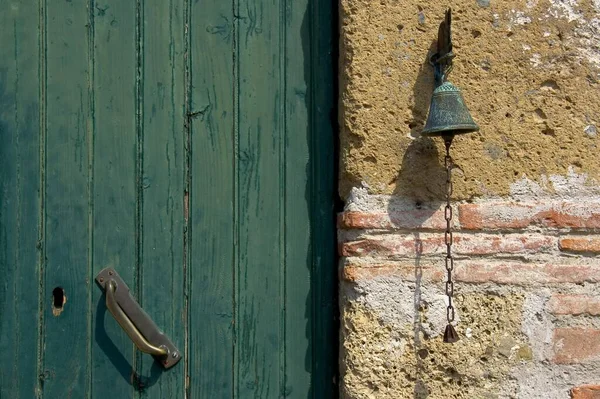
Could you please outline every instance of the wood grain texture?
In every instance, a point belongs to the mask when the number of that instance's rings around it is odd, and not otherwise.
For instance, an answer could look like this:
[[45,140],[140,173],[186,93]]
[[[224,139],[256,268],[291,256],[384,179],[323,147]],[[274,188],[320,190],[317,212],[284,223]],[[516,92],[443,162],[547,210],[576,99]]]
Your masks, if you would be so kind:
[[203,4],[193,2],[190,15],[190,87],[191,91],[190,118],[191,147],[189,172],[191,176],[190,205],[191,230],[189,314],[190,318],[189,364],[190,374],[190,398],[232,398],[234,394],[234,371],[233,356],[235,344],[235,285],[236,245],[234,233],[236,229],[235,201],[235,111],[234,50],[235,42],[233,4],[231,0]]
[[[141,149],[141,178],[138,189],[141,208],[141,258],[139,276],[140,303],[156,324],[178,347],[183,355],[185,324],[184,314],[183,269],[184,131],[184,89],[183,85],[184,61],[182,56],[183,44],[183,9],[176,1],[150,0],[144,2],[142,15],[143,27],[140,33],[141,45],[141,115],[143,139]],[[141,376],[140,397],[162,399],[167,397],[184,398],[184,368],[182,364],[164,372],[162,367],[149,356],[141,353],[139,372]]]
[[236,314],[237,338],[236,356],[237,378],[237,395],[242,398],[269,398],[282,396],[284,344],[284,294],[281,281],[285,271],[285,260],[283,246],[284,200],[282,193],[285,163],[281,149],[281,144],[284,137],[283,88],[281,84],[281,54],[282,50],[280,17],[282,2],[275,0],[262,1],[240,0],[238,4],[237,59],[239,63],[238,88],[238,174],[238,252]]
[[37,1],[23,1],[11,7],[6,7],[0,15],[0,35],[2,42],[0,49],[0,269],[3,275],[0,285],[0,353],[5,354],[5,360],[0,368],[0,398],[35,398],[38,393],[37,362],[37,351],[39,314],[38,310],[39,262],[37,246],[40,232],[39,168],[40,164],[39,113],[39,18]]
[[[105,267],[114,267],[125,281],[133,283],[136,272],[136,225],[135,221],[136,201],[135,171],[136,161],[136,111],[135,104],[136,66],[136,39],[135,32],[136,10],[135,3],[111,0],[91,5],[90,14],[89,68],[91,97],[90,101],[91,155],[90,161],[92,206],[90,223],[92,238],[92,278]],[[89,311],[92,323],[91,360],[91,397],[129,397],[133,391],[131,384],[134,347],[131,341],[107,309],[105,294],[93,283],[90,287],[92,298]]]
[[312,375],[313,397],[335,398],[338,394],[337,384],[338,378],[338,338],[339,318],[337,288],[338,273],[336,255],[337,251],[336,228],[336,204],[340,201],[337,194],[337,143],[336,132],[337,88],[336,84],[337,38],[338,27],[337,12],[338,2],[334,0],[319,1],[309,0],[305,22],[309,16],[310,36],[304,40],[306,46],[310,46],[310,53],[305,50],[305,65],[310,65],[311,74],[310,81],[312,101],[310,105],[310,136],[311,172],[308,177],[312,190],[311,209],[310,213],[312,278],[311,291],[313,313],[312,324],[312,346],[313,356]]
[[[92,286],[90,272],[90,235],[89,216],[91,211],[90,184],[90,138],[89,121],[90,117],[89,84],[90,75],[88,47],[89,19],[87,4],[80,2],[48,2],[46,12],[46,69],[47,73],[46,106],[45,211],[45,263],[43,293],[44,316],[43,397],[48,398],[83,398],[90,389],[90,355],[89,346],[92,340],[89,313],[90,298]],[[52,307],[53,289],[63,287],[67,300],[60,315],[53,315]]]
[[[14,361],[0,370],[1,396],[59,398],[113,397],[118,398],[332,398],[336,396],[335,251],[334,209],[335,187],[333,57],[333,1],[317,4],[316,0],[233,0],[206,3],[184,0],[121,2],[32,2],[26,0],[0,16],[0,224],[0,266],[10,277],[0,285],[0,348],[13,354]],[[108,265],[116,268],[150,317],[178,345],[186,359],[168,372],[136,349],[106,309],[102,292],[93,282],[94,274]],[[68,299],[62,312],[52,312],[52,290],[62,286]]]
[[283,226],[286,239],[285,308],[291,310],[285,313],[285,328],[286,366],[285,393],[287,397],[311,397],[313,393],[311,379],[313,368],[313,293],[311,286],[313,279],[312,255],[319,253],[319,248],[311,248],[311,239],[313,232],[311,221],[312,204],[315,192],[310,175],[314,172],[311,164],[312,134],[311,117],[312,95],[311,88],[312,71],[310,63],[311,48],[310,41],[311,17],[308,7],[308,0],[289,2],[289,7],[285,16],[285,43],[283,50],[285,56],[282,67],[284,68],[285,110],[286,125],[284,146],[281,151],[285,153],[286,163],[285,183],[283,195],[287,211]]

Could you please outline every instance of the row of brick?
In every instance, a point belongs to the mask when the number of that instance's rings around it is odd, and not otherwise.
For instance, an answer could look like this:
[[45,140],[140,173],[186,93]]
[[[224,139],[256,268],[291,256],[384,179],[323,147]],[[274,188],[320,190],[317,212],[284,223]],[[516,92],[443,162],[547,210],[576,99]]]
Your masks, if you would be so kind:
[[582,386],[576,387],[571,390],[571,399],[600,399],[600,385],[584,385]]
[[[559,265],[512,263],[487,263],[461,262],[454,273],[456,281],[471,283],[493,282],[503,284],[521,285],[559,283],[600,282],[600,267],[576,265]],[[574,364],[600,361],[600,330],[595,328],[561,327],[553,331],[553,353],[552,362],[558,364]],[[445,275],[443,268],[429,265],[418,265],[406,263],[380,264],[371,263],[367,265],[346,264],[342,270],[342,276],[346,281],[356,282],[380,276],[398,276],[407,281],[420,279],[441,281]],[[546,305],[548,313],[558,316],[571,315],[600,316],[600,297],[588,295],[554,294],[548,301]]]
[[555,328],[553,335],[553,354],[552,362],[556,364],[576,364],[594,362],[600,361],[600,330],[592,328],[575,328],[568,327],[564,328]]
[[[549,262],[509,260],[492,257],[497,254],[520,255],[547,253],[600,254],[600,235],[593,235],[600,226],[600,201],[577,202],[559,201],[532,203],[496,201],[471,204],[459,204],[453,208],[453,228],[460,231],[454,234],[453,247],[455,254],[466,256],[491,256],[487,258],[461,259],[455,266],[454,277],[456,282],[479,284],[485,283],[522,286],[547,286],[551,284],[565,284],[600,283],[600,263],[588,258],[558,256]],[[441,256],[421,258],[416,255],[442,255],[445,250],[444,235],[437,232],[446,228],[444,208],[425,209],[407,206],[394,206],[387,212],[348,211],[339,215],[338,224],[342,230],[386,230],[385,235],[371,231],[361,232],[360,236],[340,243],[339,252],[342,257],[341,279],[351,282],[358,282],[379,277],[396,277],[406,281],[442,282],[446,274]],[[600,330],[592,324],[586,327],[563,325],[552,330],[552,354],[548,360],[556,364],[571,364],[600,362]],[[600,316],[600,296],[586,295],[554,294],[546,304],[546,312],[555,316],[590,317]],[[600,398],[600,386],[591,385],[574,388],[570,393],[574,399]],[[536,228],[561,230],[548,235]],[[564,229],[575,230],[577,234],[565,234]],[[409,229],[410,233],[394,232]]]
[[[491,283],[524,286],[565,283],[600,283],[600,265],[590,264],[561,264],[494,260],[462,260],[456,263],[453,275],[455,281],[467,283]],[[434,266],[431,261],[389,261],[385,262],[371,261],[363,263],[349,259],[341,269],[341,278],[346,281],[355,282],[380,277],[398,277],[408,281],[418,280],[435,282],[442,281],[445,276],[445,270],[443,264],[437,261]]]
[[[468,203],[458,204],[455,209],[455,228],[467,230],[493,230],[522,229],[532,226],[539,226],[549,228],[590,229],[600,229],[600,201],[554,201],[523,203],[524,202],[494,201],[482,203]],[[433,209],[426,209],[408,206],[403,208],[395,208],[387,212],[370,212],[348,211],[340,214],[338,220],[339,227],[343,229],[426,229],[442,230],[446,227],[445,215],[443,206]]]
[[[554,329],[553,336],[553,357],[552,361],[557,364],[571,364],[591,362],[600,360],[600,330],[593,328],[582,328],[562,327]],[[558,294],[554,294],[547,303],[547,309],[549,313],[559,316],[566,315],[578,316],[583,315],[592,316],[596,316],[600,315],[600,298],[596,296],[584,295]]]
[[[593,328],[582,328],[563,327],[554,329],[553,336],[553,349],[554,355],[552,361],[557,364],[568,364],[583,363],[600,360],[600,330]],[[583,315],[596,316],[600,315],[600,298],[596,296],[584,295],[558,294],[554,294],[547,303],[547,309],[549,313],[559,316],[566,315],[578,316]]]
[[[476,235],[455,233],[453,237],[453,253],[462,255],[528,254],[558,250],[571,253],[586,253],[595,254],[600,253],[600,236],[566,236],[556,237],[539,234],[510,234],[498,235],[481,233]],[[359,240],[339,243],[339,255],[349,257],[364,257],[364,256],[389,258],[421,255],[440,254],[446,250],[444,235],[439,233],[427,234],[423,233],[422,234],[388,234],[380,236],[366,236]]]

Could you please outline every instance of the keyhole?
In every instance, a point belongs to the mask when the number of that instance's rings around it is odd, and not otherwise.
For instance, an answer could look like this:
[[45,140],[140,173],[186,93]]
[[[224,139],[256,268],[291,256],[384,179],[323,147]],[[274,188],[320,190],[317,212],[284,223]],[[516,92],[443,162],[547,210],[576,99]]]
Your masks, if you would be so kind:
[[53,299],[52,308],[53,314],[54,316],[58,316],[61,314],[64,309],[64,303],[65,305],[67,299],[65,293],[64,289],[61,287],[57,287],[52,290]]

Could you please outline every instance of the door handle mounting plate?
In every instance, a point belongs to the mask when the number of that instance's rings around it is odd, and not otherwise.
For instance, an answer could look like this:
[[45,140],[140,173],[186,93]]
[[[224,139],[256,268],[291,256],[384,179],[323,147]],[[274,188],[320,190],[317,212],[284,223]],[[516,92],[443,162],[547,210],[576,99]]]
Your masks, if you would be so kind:
[[113,268],[109,267],[102,270],[95,279],[99,286],[105,291],[107,308],[140,351],[151,354],[160,362],[163,367],[168,369],[178,363],[181,358],[181,353],[172,342],[156,325],[131,295],[127,285]]

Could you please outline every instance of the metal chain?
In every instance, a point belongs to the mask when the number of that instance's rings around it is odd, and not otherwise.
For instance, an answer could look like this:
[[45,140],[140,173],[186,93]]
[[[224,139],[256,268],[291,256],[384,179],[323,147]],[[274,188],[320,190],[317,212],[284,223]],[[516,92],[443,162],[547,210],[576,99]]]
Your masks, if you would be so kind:
[[446,201],[445,213],[446,227],[445,236],[446,252],[445,265],[447,273],[447,279],[445,288],[445,292],[448,298],[447,315],[447,320],[449,324],[453,322],[455,318],[455,310],[452,302],[454,291],[454,284],[452,280],[452,273],[454,269],[454,260],[452,254],[453,235],[452,232],[452,219],[453,213],[451,205],[451,198],[453,189],[451,177],[453,165],[453,161],[450,155],[450,146],[453,138],[445,138],[446,155],[445,156],[445,165],[447,177],[446,182]]

